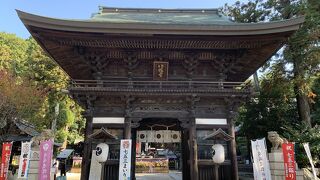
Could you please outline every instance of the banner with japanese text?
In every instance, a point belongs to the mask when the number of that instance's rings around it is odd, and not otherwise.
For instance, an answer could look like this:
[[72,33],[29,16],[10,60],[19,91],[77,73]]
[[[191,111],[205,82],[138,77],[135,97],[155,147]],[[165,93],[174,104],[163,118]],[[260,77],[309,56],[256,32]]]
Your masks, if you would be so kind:
[[131,155],[132,143],[131,139],[123,139],[122,141],[121,139],[120,147],[119,170],[119,180],[130,180],[131,178]]
[[284,180],[296,180],[296,174],[295,161],[294,148],[294,144],[292,143],[284,143],[283,142],[282,147],[284,162],[285,177],[286,179]]
[[31,142],[22,142],[21,148],[21,152],[19,164],[18,178],[24,178],[26,179],[28,175],[29,166],[29,162],[31,153]]
[[254,176],[255,180],[271,180],[271,175],[269,161],[267,157],[267,151],[266,147],[265,138],[257,140],[254,141],[251,141],[252,148],[253,164],[254,172]]
[[2,145],[2,153],[1,157],[2,157],[1,161],[0,174],[0,180],[7,180],[8,178],[8,172],[10,159],[12,147],[12,144],[14,143],[10,142],[4,142]]
[[313,175],[316,179],[316,172],[313,162],[309,146],[309,143],[303,143],[304,148],[308,157],[309,161],[310,162],[313,174]]
[[46,141],[41,141],[40,146],[40,154],[39,167],[38,171],[39,173],[38,180],[46,180],[50,179],[51,162],[52,158],[53,150],[53,142],[52,140],[48,140]]

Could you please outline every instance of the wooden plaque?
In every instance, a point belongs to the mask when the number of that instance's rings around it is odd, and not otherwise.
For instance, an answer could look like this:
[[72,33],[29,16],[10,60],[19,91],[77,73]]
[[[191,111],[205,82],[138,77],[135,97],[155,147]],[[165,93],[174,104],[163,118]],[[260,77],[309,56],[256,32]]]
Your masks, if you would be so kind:
[[153,79],[159,81],[164,81],[168,80],[168,62],[158,61],[154,61],[153,68]]

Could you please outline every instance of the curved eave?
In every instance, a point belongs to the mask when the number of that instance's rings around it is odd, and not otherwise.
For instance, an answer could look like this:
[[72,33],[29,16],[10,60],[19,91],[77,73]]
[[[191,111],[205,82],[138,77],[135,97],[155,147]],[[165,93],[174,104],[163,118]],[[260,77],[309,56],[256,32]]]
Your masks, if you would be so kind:
[[124,23],[112,23],[104,21],[78,20],[65,20],[45,17],[27,13],[17,10],[18,15],[25,25],[49,29],[64,31],[79,32],[102,33],[113,33],[117,34],[121,33],[130,34],[161,34],[198,35],[232,36],[243,35],[257,35],[279,33],[293,31],[297,30],[304,21],[304,17],[300,17],[292,19],[281,21],[262,23],[238,23],[222,25],[221,24],[213,25],[196,25],[192,24],[188,25],[182,24],[170,24]]

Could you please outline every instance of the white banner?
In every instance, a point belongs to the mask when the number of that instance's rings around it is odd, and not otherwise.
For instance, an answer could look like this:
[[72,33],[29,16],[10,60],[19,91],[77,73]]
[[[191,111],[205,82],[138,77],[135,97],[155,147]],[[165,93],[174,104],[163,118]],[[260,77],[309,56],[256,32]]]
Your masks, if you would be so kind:
[[265,138],[262,139],[254,141],[251,141],[252,150],[253,162],[254,173],[255,180],[271,180],[271,175],[269,161],[267,157],[267,151],[265,142]]
[[131,180],[131,155],[132,143],[131,139],[123,139],[122,141],[121,139],[120,147],[119,172],[119,180]]
[[309,161],[311,165],[314,178],[316,179],[317,175],[316,177],[316,172],[314,166],[311,154],[309,146],[309,143],[303,143],[304,148],[308,157]]
[[18,178],[24,178],[26,179],[28,175],[29,166],[29,162],[31,153],[31,142],[22,142],[21,148],[21,152],[19,164]]

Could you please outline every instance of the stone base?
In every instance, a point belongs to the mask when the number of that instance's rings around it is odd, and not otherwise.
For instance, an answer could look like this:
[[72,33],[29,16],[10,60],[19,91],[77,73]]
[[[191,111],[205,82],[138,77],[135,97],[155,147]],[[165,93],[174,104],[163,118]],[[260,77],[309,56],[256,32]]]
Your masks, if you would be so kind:
[[38,180],[38,174],[39,160],[40,154],[39,150],[32,150],[29,165],[28,180]]
[[[28,175],[28,180],[38,180],[39,170],[38,171],[39,165],[39,160],[40,154],[39,150],[32,150],[31,153]],[[50,179],[52,180],[54,179],[54,175],[52,169],[51,171],[51,175]]]
[[[270,168],[272,180],[285,180],[284,164],[283,155],[282,151],[274,151],[276,152],[269,153],[269,156]],[[304,180],[304,174],[303,170],[298,169],[297,163],[296,165],[296,180]]]

